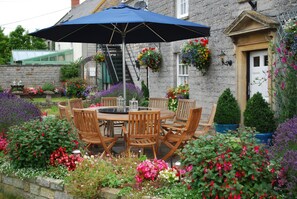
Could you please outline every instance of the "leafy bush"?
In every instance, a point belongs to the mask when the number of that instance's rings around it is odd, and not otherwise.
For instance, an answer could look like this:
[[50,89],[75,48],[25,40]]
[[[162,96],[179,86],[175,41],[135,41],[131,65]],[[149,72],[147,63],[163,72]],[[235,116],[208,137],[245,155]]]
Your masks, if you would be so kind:
[[92,157],[84,157],[84,160],[79,163],[74,171],[70,172],[68,176],[65,180],[66,190],[73,195],[84,198],[95,198],[99,196],[100,188],[105,187],[122,187],[125,185],[134,183],[134,177],[136,174],[136,167],[139,160],[131,158],[123,157],[117,158],[113,158],[110,160],[105,160],[91,156]]
[[250,135],[254,133],[251,129],[242,129],[234,134],[216,134],[216,136],[212,137],[203,136],[196,140],[189,142],[181,152],[182,162],[183,165],[192,165],[193,167],[189,173],[191,178],[190,185],[193,190],[197,190],[197,198],[269,198],[275,196],[274,186],[276,177],[276,172],[268,160],[267,154],[264,148],[256,144],[256,140]]
[[17,97],[8,93],[0,93],[0,116],[1,114],[0,121],[0,132],[5,131],[11,126],[20,124],[29,120],[34,119],[40,118],[41,114],[41,111],[34,105],[23,99]]
[[[96,93],[94,95],[90,95],[90,97],[91,103],[95,104],[101,102],[101,97],[116,97],[123,96],[123,83],[118,83],[118,84],[111,86],[108,90],[104,90]],[[132,83],[126,83],[126,95],[127,99],[126,100],[127,104],[125,105],[129,105],[129,99],[130,101],[133,97],[134,98],[139,101],[137,102],[140,104],[142,104],[143,99],[144,101],[143,93],[139,88]]]
[[75,140],[79,139],[76,134],[72,132],[71,125],[66,121],[53,118],[47,118],[45,121],[33,120],[22,124],[22,126],[17,126],[11,127],[7,134],[7,138],[9,143],[7,147],[8,153],[13,165],[17,167],[17,168],[28,167],[36,168],[41,167],[46,167],[49,163],[51,153],[60,147],[65,147],[68,153],[72,151],[76,146]]
[[144,99],[142,103],[142,104],[139,105],[143,106],[147,107],[149,102],[149,89],[145,83],[144,82],[143,80],[141,83],[141,90],[143,93]]
[[1,85],[0,86],[0,93],[3,92],[3,89]]
[[73,78],[68,80],[67,79],[67,83],[66,92],[68,97],[82,98],[85,99],[84,91],[85,91],[87,87],[86,83],[83,79],[79,78]]
[[270,149],[271,154],[271,158],[277,163],[278,163],[280,168],[282,168],[280,173],[278,177],[278,182],[279,184],[285,192],[288,192],[288,198],[297,198],[297,115],[295,117],[279,125],[275,132],[274,141],[273,145]]
[[61,74],[60,79],[61,81],[65,81],[69,79],[79,77],[80,68],[80,64],[81,60],[78,60],[78,61],[71,63],[72,64],[62,66],[60,70]]
[[42,89],[44,91],[53,91],[54,93],[55,87],[52,83],[47,82],[43,84]]
[[218,124],[239,124],[240,122],[240,109],[237,101],[231,92],[230,88],[227,88],[221,95],[218,100],[217,105],[216,113],[215,115],[214,122]]
[[248,101],[244,113],[244,125],[248,127],[255,127],[258,132],[262,133],[270,132],[274,132],[276,128],[276,123],[273,112],[269,106],[270,105],[266,102],[261,93],[258,92],[252,96]]

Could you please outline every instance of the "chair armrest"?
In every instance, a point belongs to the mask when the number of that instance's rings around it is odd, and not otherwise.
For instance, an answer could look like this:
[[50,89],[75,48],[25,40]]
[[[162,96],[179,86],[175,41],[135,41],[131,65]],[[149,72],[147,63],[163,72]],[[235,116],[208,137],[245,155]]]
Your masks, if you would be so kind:
[[184,125],[176,126],[175,125],[175,124],[170,125],[172,124],[162,124],[161,127],[164,128],[169,129],[175,131],[180,131],[184,129]]
[[204,123],[199,123],[199,126],[206,126],[204,127],[212,126],[212,124]]

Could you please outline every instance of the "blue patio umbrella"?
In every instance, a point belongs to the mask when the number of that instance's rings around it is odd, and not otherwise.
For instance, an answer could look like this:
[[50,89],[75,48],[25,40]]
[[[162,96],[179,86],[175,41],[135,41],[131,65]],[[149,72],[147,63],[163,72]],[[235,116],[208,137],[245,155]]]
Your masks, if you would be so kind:
[[161,42],[168,42],[186,39],[209,36],[210,34],[210,28],[206,26],[199,24],[155,13],[138,8],[132,7],[122,3],[116,7],[112,7],[96,13],[59,24],[31,33],[30,35],[43,38],[54,41],[61,42],[97,43],[100,44],[122,44],[123,74],[123,93],[124,99],[126,99],[125,54],[125,43],[138,43]]

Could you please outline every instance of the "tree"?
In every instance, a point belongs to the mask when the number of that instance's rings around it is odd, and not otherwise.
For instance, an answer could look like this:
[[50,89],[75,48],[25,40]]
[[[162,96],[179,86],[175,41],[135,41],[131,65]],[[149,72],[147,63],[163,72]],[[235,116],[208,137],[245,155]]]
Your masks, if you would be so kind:
[[9,62],[11,58],[11,50],[16,49],[23,49],[27,50],[38,49],[47,49],[47,46],[44,39],[39,38],[28,35],[28,31],[27,31],[21,26],[17,26],[17,28],[8,35],[10,36],[5,36],[3,32],[5,30],[0,27],[0,64],[5,64]]
[[5,35],[4,34],[4,29],[0,27],[0,64],[7,64],[5,63],[9,62],[10,58],[9,59],[10,55],[10,52],[8,48],[7,49],[9,42],[9,38]]

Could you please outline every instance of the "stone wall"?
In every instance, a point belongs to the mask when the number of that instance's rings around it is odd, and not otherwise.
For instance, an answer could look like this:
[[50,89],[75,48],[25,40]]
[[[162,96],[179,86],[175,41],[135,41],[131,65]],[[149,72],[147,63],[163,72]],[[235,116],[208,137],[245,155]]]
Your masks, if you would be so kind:
[[36,87],[41,86],[45,83],[48,82],[55,83],[53,84],[57,87],[61,87],[60,78],[60,65],[0,65],[0,85],[5,89],[9,88],[13,81],[17,82],[21,80],[25,87]]
[[[67,193],[63,184],[63,181],[50,178],[43,178],[39,177],[35,180],[32,179],[22,180],[16,177],[8,176],[0,174],[0,193],[3,192],[6,194],[12,195],[17,197],[21,197],[25,199],[37,199],[35,198],[42,199],[79,199],[74,197]],[[105,199],[127,198],[125,197],[118,197],[117,195],[120,190],[111,188],[101,188],[100,198]]]

